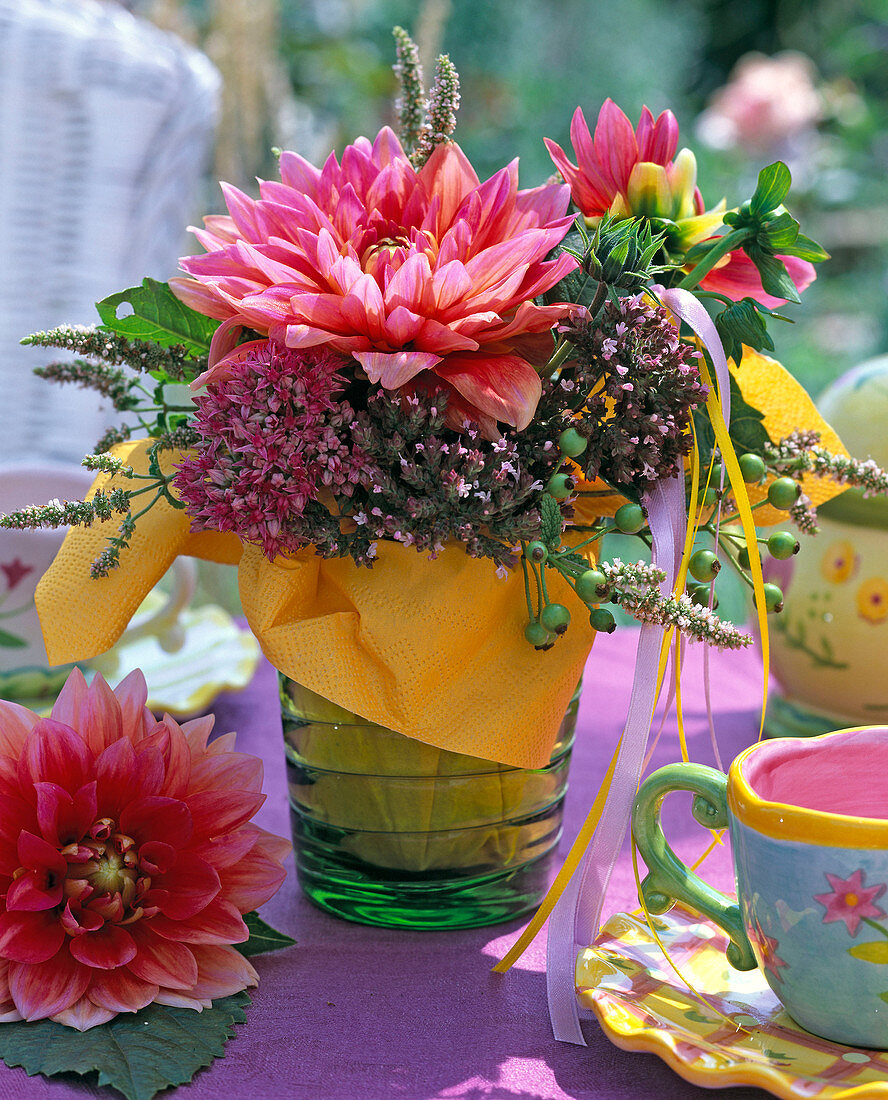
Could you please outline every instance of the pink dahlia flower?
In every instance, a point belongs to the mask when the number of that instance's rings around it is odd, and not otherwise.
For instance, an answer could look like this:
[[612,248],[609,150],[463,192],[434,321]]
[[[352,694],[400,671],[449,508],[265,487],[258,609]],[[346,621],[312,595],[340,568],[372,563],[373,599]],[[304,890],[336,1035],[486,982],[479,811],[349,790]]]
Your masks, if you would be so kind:
[[230,216],[212,216],[195,233],[208,254],[184,258],[181,267],[193,277],[170,282],[179,298],[198,311],[223,321],[204,381],[223,373],[233,325],[242,324],[289,348],[327,347],[354,356],[371,382],[393,391],[426,388],[430,381],[455,394],[453,427],[461,427],[466,411],[494,434],[497,420],[523,429],[530,422],[541,392],[539,375],[530,362],[539,358],[539,334],[548,332],[569,306],[537,305],[534,301],[577,265],[569,254],[545,260],[573,223],[566,215],[569,191],[559,184],[518,191],[516,161],[482,184],[456,143],[441,143],[417,173],[391,129],[383,128],[373,143],[363,137],[345,149],[340,164],[332,153],[320,171],[293,152],[280,156],[281,182],[261,182],[258,202],[223,184]]
[[[593,138],[580,107],[575,110],[569,133],[578,164],[573,165],[559,145],[549,139],[543,139],[557,168],[570,187],[574,203],[591,224],[608,214],[620,217],[641,216],[662,218],[675,223],[671,242],[685,252],[695,244],[710,237],[723,220],[724,202],[707,212],[696,182],[696,159],[687,147],[678,152],[678,123],[671,111],[663,111],[657,118],[644,106],[637,128],[614,102],[607,99],[600,110]],[[748,296],[771,307],[784,301],[764,292],[756,267],[741,249],[730,253],[700,281],[703,288],[736,299]],[[807,287],[817,277],[812,264],[796,257],[780,256],[799,292]]]
[[72,672],[48,719],[12,702],[0,703],[0,1021],[50,1019],[83,1030],[155,1002],[200,1010],[216,999],[257,984],[256,970],[231,944],[249,938],[242,915],[270,898],[286,876],[281,862],[291,845],[248,822],[262,803],[262,764],[257,758],[233,752],[233,733],[207,744],[212,716],[179,725],[167,716],[159,723],[145,707],[146,685],[140,672],[133,673],[113,692],[99,675],[90,686],[78,670]]

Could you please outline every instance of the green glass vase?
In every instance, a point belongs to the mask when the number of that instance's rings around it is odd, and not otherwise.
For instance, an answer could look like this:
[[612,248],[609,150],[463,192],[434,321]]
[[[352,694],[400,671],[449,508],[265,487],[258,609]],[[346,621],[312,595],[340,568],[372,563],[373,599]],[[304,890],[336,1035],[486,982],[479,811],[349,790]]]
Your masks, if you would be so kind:
[[282,675],[279,679],[291,817],[298,875],[302,891],[317,906],[340,917],[367,924],[435,930],[474,927],[506,921],[535,909],[548,887],[562,824],[563,804],[579,700],[579,685],[571,701],[548,765],[530,771],[438,749],[369,722],[334,705]]

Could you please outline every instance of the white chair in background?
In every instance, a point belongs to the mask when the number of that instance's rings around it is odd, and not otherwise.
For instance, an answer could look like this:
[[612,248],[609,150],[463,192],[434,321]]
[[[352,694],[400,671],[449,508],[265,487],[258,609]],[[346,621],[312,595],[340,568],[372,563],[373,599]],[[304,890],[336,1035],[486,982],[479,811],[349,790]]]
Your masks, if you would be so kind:
[[34,378],[32,368],[63,357],[49,350],[20,347],[21,336],[62,323],[92,324],[97,318],[93,302],[117,290],[139,283],[145,274],[163,280],[175,272],[177,257],[189,248],[184,228],[202,204],[198,189],[212,145],[220,96],[220,75],[204,55],[110,1],[85,0],[0,0],[0,385],[0,464],[37,458],[78,461],[116,416],[97,407],[96,394]]

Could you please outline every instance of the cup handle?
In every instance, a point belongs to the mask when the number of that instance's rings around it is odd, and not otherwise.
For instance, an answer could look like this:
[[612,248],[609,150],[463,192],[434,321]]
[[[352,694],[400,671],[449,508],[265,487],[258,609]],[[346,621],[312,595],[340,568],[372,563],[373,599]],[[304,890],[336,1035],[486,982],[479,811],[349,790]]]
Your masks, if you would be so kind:
[[739,906],[699,878],[675,854],[665,839],[660,819],[661,805],[666,794],[673,791],[688,791],[694,794],[692,815],[702,825],[710,829],[725,828],[728,823],[727,800],[727,776],[713,768],[694,764],[674,764],[658,769],[641,784],[635,799],[632,812],[632,830],[636,845],[649,870],[640,887],[640,894],[648,910],[655,914],[665,913],[677,899],[711,920],[726,932],[731,941],[726,952],[728,961],[737,970],[753,970],[757,964],[751,944],[745,931]]

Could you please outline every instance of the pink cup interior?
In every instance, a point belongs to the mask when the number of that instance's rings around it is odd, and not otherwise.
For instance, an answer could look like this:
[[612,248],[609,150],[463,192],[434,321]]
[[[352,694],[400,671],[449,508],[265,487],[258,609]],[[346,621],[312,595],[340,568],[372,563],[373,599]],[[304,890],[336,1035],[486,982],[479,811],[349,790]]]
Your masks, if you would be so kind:
[[781,739],[759,744],[741,764],[742,772],[753,791],[762,800],[849,816],[888,820],[888,728],[869,727],[858,730],[843,731],[816,738]]

